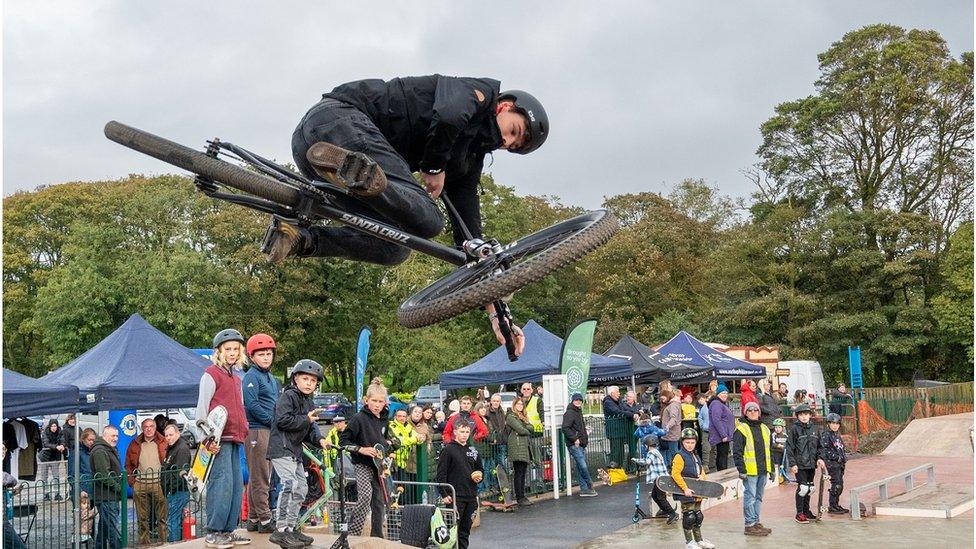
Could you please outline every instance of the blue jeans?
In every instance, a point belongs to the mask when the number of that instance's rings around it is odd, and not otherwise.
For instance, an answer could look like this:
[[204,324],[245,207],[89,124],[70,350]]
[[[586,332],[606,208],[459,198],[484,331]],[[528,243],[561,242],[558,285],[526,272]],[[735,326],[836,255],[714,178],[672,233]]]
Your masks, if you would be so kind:
[[576,446],[568,446],[569,453],[575,462],[581,490],[588,490],[592,488],[592,482],[588,470],[585,455],[585,448]]
[[747,476],[743,482],[744,486],[744,494],[743,505],[745,525],[752,526],[760,521],[760,513],[764,490],[766,483],[766,475],[761,476]]
[[240,457],[243,444],[225,441],[220,443],[220,450],[214,458],[206,488],[207,528],[209,532],[224,533],[230,533],[238,527],[240,519],[240,514],[243,495],[243,474],[241,470]]
[[661,439],[659,441],[659,448],[665,461],[668,470],[670,470],[674,456],[678,453],[678,441],[669,441]]
[[120,521],[120,503],[116,501],[111,502],[101,502],[97,504],[98,514],[98,522],[95,540],[95,547],[99,549],[117,549],[121,546]]
[[168,516],[167,520],[168,528],[168,542],[180,541],[182,538],[182,522],[183,512],[190,499],[190,494],[186,491],[180,491],[166,496],[168,508]]

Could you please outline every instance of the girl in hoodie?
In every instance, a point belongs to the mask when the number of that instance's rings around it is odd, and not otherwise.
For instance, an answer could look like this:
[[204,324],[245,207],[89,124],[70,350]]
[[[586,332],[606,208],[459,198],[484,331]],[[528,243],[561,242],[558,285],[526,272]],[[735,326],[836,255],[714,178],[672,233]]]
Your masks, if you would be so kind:
[[384,498],[379,480],[379,473],[375,460],[381,460],[384,456],[373,447],[378,444],[385,448],[389,446],[387,396],[387,390],[380,378],[374,378],[366,390],[365,399],[365,406],[352,416],[347,427],[342,433],[340,439],[342,447],[349,448],[356,475],[358,500],[353,508],[349,526],[350,535],[361,535],[367,514],[371,517],[370,536],[382,538],[385,509]]

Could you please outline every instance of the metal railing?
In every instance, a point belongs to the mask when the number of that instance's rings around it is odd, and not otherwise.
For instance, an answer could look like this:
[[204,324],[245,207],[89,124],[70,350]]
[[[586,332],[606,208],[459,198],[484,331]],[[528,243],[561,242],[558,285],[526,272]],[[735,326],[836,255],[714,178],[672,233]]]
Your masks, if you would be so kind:
[[[882,501],[889,498],[889,484],[899,480],[904,480],[906,493],[918,487],[935,483],[935,476],[934,465],[930,463],[926,463],[904,472],[875,481],[853,488],[849,490],[851,518],[854,520],[861,520],[860,507],[860,494],[866,491],[876,488],[879,490],[879,497]],[[914,479],[914,474],[925,470],[927,474],[927,483],[916,486]]]

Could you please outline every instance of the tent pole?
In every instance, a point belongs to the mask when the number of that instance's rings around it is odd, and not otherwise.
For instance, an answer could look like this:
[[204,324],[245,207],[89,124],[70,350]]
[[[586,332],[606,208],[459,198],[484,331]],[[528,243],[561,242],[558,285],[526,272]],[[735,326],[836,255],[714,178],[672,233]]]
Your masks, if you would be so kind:
[[75,530],[74,549],[80,549],[80,532],[81,528],[80,503],[80,450],[79,421],[76,415],[74,429],[74,447],[73,451],[74,477],[74,489],[73,498]]
[[631,376],[632,386],[632,390],[634,391],[635,395],[636,398],[637,394],[635,382],[635,375],[633,375]]

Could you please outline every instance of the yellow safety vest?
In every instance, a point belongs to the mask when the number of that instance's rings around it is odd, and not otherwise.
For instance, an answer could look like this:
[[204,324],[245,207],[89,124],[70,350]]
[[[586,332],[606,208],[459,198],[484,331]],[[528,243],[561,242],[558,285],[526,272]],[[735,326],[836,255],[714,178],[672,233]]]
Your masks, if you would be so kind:
[[410,423],[405,424],[401,424],[395,420],[389,422],[390,431],[400,440],[401,446],[395,453],[395,462],[397,467],[401,469],[406,467],[410,451],[410,446],[419,444],[419,440],[415,431]]
[[[743,458],[746,469],[746,474],[750,476],[758,476],[758,469],[756,461],[754,438],[750,427],[746,422],[742,422],[737,425],[736,430],[743,434],[745,438],[745,445],[743,449]],[[764,445],[764,449],[767,475],[772,471],[770,445],[771,433],[768,427],[764,424],[760,424]]]
[[536,432],[544,432],[544,426],[538,408],[539,398],[535,395],[533,395],[526,407],[526,416]]
[[333,427],[329,432],[326,439],[331,443],[332,447],[328,452],[327,465],[331,468],[333,463],[338,455],[338,449],[340,445],[340,437],[341,433],[338,428]]

